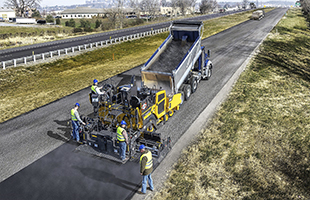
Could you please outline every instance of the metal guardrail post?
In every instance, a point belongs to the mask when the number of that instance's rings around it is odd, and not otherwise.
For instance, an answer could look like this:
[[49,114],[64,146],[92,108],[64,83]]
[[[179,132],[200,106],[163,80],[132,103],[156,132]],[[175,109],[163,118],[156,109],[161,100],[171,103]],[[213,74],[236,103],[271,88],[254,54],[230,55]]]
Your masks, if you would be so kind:
[[27,62],[27,58],[25,56],[24,58],[24,64],[28,63]]
[[74,47],[72,47],[72,53],[74,53]]
[[84,47],[85,51],[87,48],[85,44]]
[[79,51],[81,51],[81,47],[79,45],[78,47]]
[[42,60],[45,60],[44,55],[44,53],[42,53]]
[[36,55],[33,55],[33,61],[36,62]]
[[67,49],[65,49],[65,54],[67,54]]
[[3,69],[5,69],[5,62],[3,60]]
[[90,45],[90,48],[92,48],[92,42]]
[[14,59],[14,67],[16,67],[16,59]]
[[53,55],[53,52],[50,52],[50,56],[52,59]]
[[62,55],[61,54],[59,49],[58,52],[58,56]]

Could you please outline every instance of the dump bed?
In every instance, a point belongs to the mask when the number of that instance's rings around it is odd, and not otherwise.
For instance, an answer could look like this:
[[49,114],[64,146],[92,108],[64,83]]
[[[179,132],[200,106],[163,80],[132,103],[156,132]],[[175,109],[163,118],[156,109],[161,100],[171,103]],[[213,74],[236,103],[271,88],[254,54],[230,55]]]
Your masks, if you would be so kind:
[[141,69],[141,73],[143,84],[150,88],[165,89],[168,95],[177,93],[184,80],[187,76],[196,61],[201,53],[201,36],[203,24],[202,22],[192,21],[179,21],[177,22],[173,22],[170,27],[170,34],[167,38],[155,52],[151,57],[145,64]]

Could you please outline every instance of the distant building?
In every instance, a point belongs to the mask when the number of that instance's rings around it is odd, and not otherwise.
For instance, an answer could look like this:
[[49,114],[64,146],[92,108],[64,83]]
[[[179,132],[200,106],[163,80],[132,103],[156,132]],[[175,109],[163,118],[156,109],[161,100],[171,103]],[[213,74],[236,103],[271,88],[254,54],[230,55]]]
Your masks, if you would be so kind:
[[86,7],[77,7],[73,9],[68,9],[61,12],[61,15],[63,19],[80,18],[90,18],[98,16],[100,17],[104,17],[106,14],[106,13],[105,9],[98,9]]
[[4,20],[8,21],[6,20],[9,20],[9,18],[15,18],[16,16],[15,11],[13,9],[7,8],[0,8],[0,18],[1,16]]

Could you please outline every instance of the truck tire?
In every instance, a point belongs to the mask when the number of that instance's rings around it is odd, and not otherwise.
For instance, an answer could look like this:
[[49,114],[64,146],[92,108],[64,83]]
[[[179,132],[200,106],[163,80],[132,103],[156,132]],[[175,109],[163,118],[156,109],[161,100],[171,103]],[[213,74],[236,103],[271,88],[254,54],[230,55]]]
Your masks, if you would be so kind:
[[191,84],[191,93],[194,93],[196,91],[198,84],[197,79],[194,77],[192,77],[190,82]]
[[208,73],[205,79],[208,80],[211,78],[212,74],[212,65],[210,65],[210,67],[208,69]]
[[185,84],[183,88],[184,96],[184,100],[187,101],[189,100],[191,93],[191,86],[187,84]]

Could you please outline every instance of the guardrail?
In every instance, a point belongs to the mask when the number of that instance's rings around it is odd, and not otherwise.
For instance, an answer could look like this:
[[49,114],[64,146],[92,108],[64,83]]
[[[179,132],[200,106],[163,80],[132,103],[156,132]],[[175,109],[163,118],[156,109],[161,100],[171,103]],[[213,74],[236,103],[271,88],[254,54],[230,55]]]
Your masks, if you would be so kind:
[[63,49],[47,52],[39,54],[35,54],[31,56],[24,57],[5,61],[2,61],[1,64],[3,70],[10,67],[14,67],[32,62],[36,62],[40,60],[44,60],[46,59],[69,54],[69,53],[73,53],[77,51],[84,51],[84,50],[98,47],[102,47],[104,46],[122,42],[130,40],[138,39],[147,36],[154,35],[168,31],[169,27],[166,28],[158,29],[126,36],[124,36],[116,38],[111,38],[111,39],[98,42],[95,42],[81,45]]

